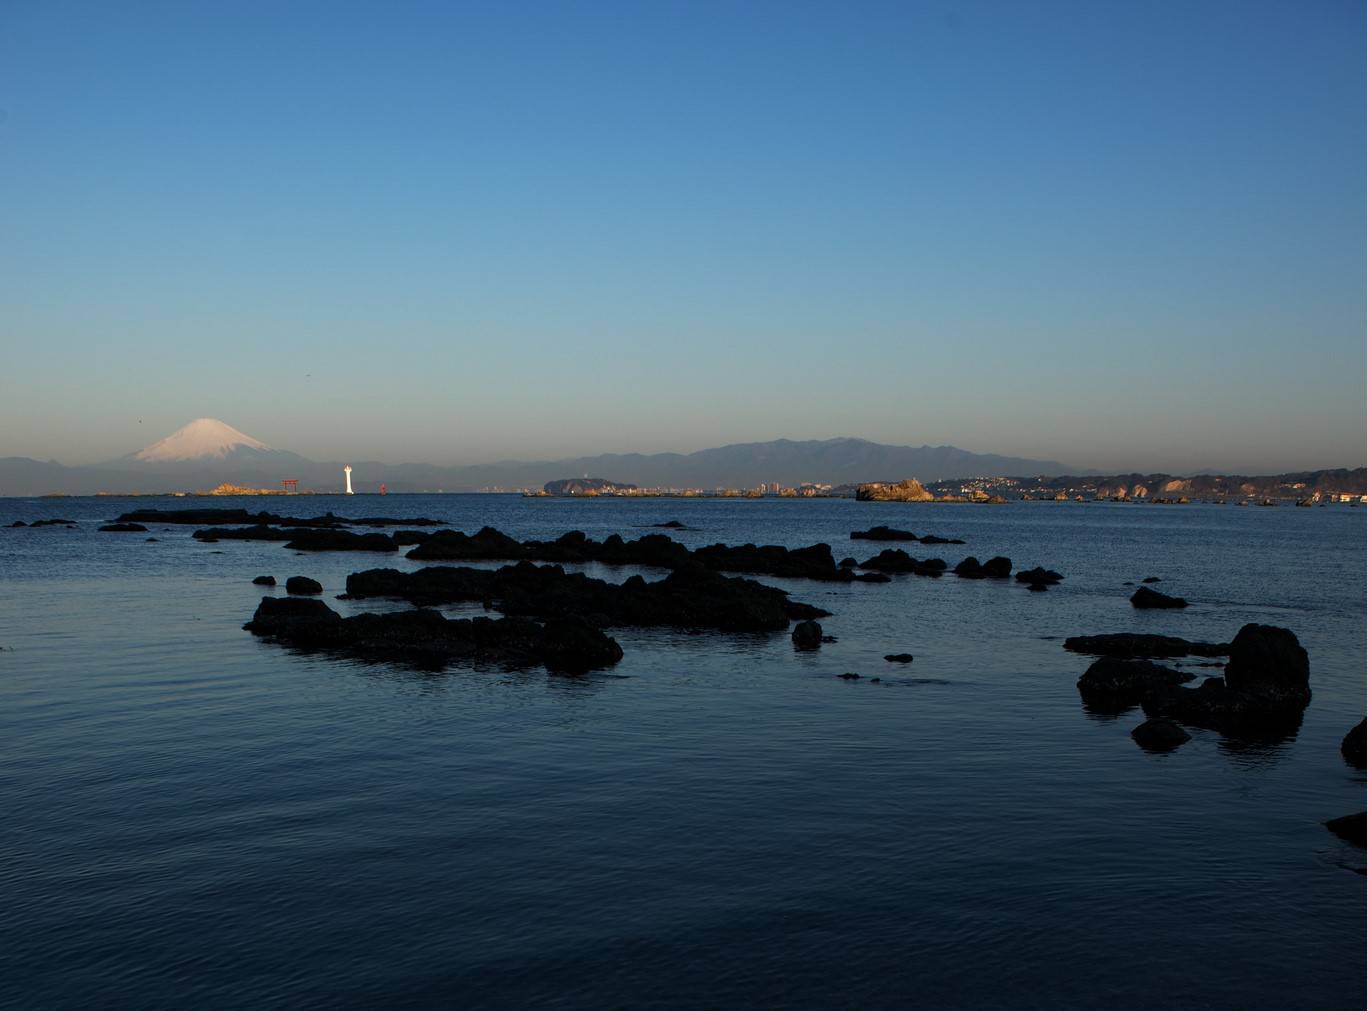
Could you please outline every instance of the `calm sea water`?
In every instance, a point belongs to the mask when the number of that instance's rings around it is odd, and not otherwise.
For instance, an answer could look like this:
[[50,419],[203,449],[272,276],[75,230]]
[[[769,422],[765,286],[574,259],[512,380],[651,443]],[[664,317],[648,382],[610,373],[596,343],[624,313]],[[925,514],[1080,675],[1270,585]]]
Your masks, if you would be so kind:
[[[0,530],[0,1004],[18,1007],[756,1007],[1007,1006],[1341,1007],[1360,1001],[1367,965],[1367,858],[1324,830],[1323,819],[1367,809],[1367,777],[1342,763],[1338,741],[1367,711],[1367,509],[1027,504],[1002,507],[877,505],[848,501],[530,500],[496,495],[274,500],[0,500],[0,524],[62,514],[81,529]],[[455,669],[439,675],[291,653],[240,630],[262,596],[252,576],[310,574],[336,595],[349,571],[408,560],[344,553],[298,556],[277,544],[194,543],[186,526],[136,535],[94,532],[127,507],[208,505],[435,516],[469,532],[488,522],[518,537],[645,532],[642,525],[679,518],[685,543],[832,543],[838,555],[868,556],[883,545],[851,544],[848,532],[881,521],[969,541],[913,553],[996,555],[1062,570],[1065,584],[1043,595],[999,583],[905,577],[885,586],[769,580],[835,613],[822,623],[839,642],[797,655],[787,637],[617,630],[626,658],[614,670],[580,679]],[[1083,712],[1074,684],[1088,662],[1060,648],[1066,635],[1134,629],[1225,641],[1248,620],[1290,626],[1310,652],[1315,697],[1297,738],[1272,747],[1240,747],[1204,730],[1171,755],[1147,755],[1128,736],[1140,713],[1100,720]],[[1154,574],[1194,604],[1184,612],[1135,612],[1122,583]],[[908,668],[881,659],[905,650],[917,657]],[[329,602],[341,611],[394,604]],[[617,581],[633,570],[592,570]]]

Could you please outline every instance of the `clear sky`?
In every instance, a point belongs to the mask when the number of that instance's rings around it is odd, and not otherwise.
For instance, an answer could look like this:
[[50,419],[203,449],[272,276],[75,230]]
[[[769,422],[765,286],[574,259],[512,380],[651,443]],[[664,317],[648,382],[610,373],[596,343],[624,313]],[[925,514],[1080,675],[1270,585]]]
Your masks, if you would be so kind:
[[304,455],[454,463],[615,451],[691,450],[727,442],[843,435],[1051,458],[1086,467],[1269,470],[1367,463],[1367,2],[858,2],[300,3],[0,2],[0,454],[88,462],[125,454],[204,414]]

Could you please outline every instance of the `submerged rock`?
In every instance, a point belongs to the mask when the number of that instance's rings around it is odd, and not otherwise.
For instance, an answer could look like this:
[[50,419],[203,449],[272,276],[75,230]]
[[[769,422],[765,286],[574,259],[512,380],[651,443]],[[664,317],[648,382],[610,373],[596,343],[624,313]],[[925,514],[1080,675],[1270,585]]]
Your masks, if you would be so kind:
[[909,653],[899,653],[897,654],[890,654],[884,656],[885,661],[899,663],[912,663],[915,657]]
[[1338,837],[1357,846],[1367,848],[1367,811],[1337,818],[1325,822],[1326,827]]
[[1155,718],[1144,721],[1130,733],[1132,737],[1145,751],[1164,752],[1172,750],[1191,739],[1189,734],[1179,725],[1171,720],[1163,718]]
[[836,676],[840,679],[852,681],[861,679],[862,675],[852,672],[845,672]]
[[1346,762],[1360,769],[1367,769],[1367,718],[1364,718],[1360,723],[1348,732],[1341,745],[1341,752]]
[[1143,578],[1142,582],[1146,584],[1151,584],[1161,582],[1160,577],[1152,576]]
[[323,589],[321,583],[308,577],[302,576],[293,576],[286,579],[286,589],[289,594],[311,595],[321,594]]
[[58,526],[69,527],[73,527],[77,526],[76,521],[59,518],[51,518],[34,521],[28,525],[32,528],[37,528]]
[[544,625],[522,618],[447,619],[437,611],[421,609],[377,614],[367,613],[343,618],[320,600],[264,597],[245,630],[298,648],[323,650],[362,657],[438,666],[454,661],[497,664],[515,667],[544,664],[548,669],[575,673],[610,666],[620,660],[623,652],[616,641],[586,623],[572,618],[549,619]]
[[98,532],[147,532],[147,527],[137,523],[114,523],[104,525],[98,528]]
[[1129,599],[1133,607],[1141,609],[1176,609],[1188,607],[1188,601],[1184,598],[1171,596],[1141,585]]
[[796,624],[792,630],[791,637],[795,648],[802,650],[814,650],[819,648],[823,640],[823,630],[821,625],[813,620],[806,620]]

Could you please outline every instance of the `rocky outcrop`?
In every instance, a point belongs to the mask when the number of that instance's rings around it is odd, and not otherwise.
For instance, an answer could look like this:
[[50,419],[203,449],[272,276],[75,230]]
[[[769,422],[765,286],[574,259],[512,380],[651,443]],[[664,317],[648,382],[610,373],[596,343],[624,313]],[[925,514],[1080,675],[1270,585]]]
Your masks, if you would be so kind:
[[1064,648],[1073,652],[1102,656],[1137,657],[1181,657],[1191,655],[1205,657],[1216,657],[1229,655],[1231,645],[1191,641],[1178,637],[1131,633],[1115,633],[1086,636],[1068,637],[1064,643]]
[[948,564],[941,559],[932,559],[918,560],[901,549],[885,549],[877,555],[860,564],[860,568],[882,573],[911,574],[933,578],[940,578]]
[[1146,586],[1140,586],[1130,598],[1132,606],[1139,609],[1178,609],[1187,607],[1189,602],[1184,598],[1172,596],[1151,589]]
[[1145,721],[1131,732],[1132,737],[1140,747],[1153,752],[1165,752],[1173,750],[1191,739],[1190,735],[1178,724],[1166,718],[1154,718]]
[[1064,577],[1058,572],[1038,566],[1034,568],[1017,572],[1015,578],[1019,582],[1027,585],[1029,589],[1036,591],[1042,591],[1061,582]]
[[1164,687],[1182,684],[1194,680],[1194,676],[1144,660],[1104,657],[1095,661],[1077,682],[1077,688],[1088,708],[1097,711],[1118,713],[1142,703]]
[[1345,735],[1341,745],[1341,753],[1346,762],[1359,769],[1367,769],[1367,717]]
[[98,532],[147,532],[148,528],[138,523],[110,523],[102,526],[98,528]]
[[934,501],[934,496],[922,486],[918,480],[911,478],[893,484],[876,482],[859,485],[856,491],[856,500],[861,501],[924,502]]
[[744,578],[724,576],[696,564],[674,571],[660,581],[648,582],[638,574],[617,585],[558,567],[521,562],[495,570],[436,566],[405,573],[394,569],[375,569],[351,574],[346,581],[348,598],[393,597],[424,605],[480,600],[503,614],[544,618],[568,616],[581,617],[597,626],[667,626],[735,631],[776,631],[788,628],[790,620],[824,617],[830,612],[789,599],[786,592]]
[[555,496],[594,496],[626,490],[636,490],[636,485],[611,481],[606,478],[570,478],[551,481],[544,484],[543,490],[546,495]]
[[297,531],[295,537],[284,546],[288,549],[303,551],[352,551],[393,552],[398,550],[398,545],[392,537],[379,532],[361,533],[335,529],[306,529]]
[[518,667],[542,664],[550,670],[577,673],[610,666],[621,660],[622,650],[616,641],[585,622],[570,618],[556,618],[542,624],[522,618],[447,619],[437,611],[421,609],[376,614],[366,613],[344,618],[321,601],[264,597],[251,621],[244,626],[247,631],[297,648],[435,667],[458,661]]
[[1324,823],[1330,831],[1340,838],[1356,846],[1367,848],[1367,811],[1330,820]]
[[1308,655],[1290,630],[1270,626],[1250,624],[1243,627],[1230,645],[1230,659],[1223,677],[1210,677],[1194,689],[1168,688],[1155,693],[1144,701],[1145,712],[1151,716],[1164,716],[1189,725],[1207,727],[1233,737],[1281,737],[1297,729],[1310,698]]
[[368,527],[397,526],[417,527],[442,525],[444,521],[427,518],[364,517],[352,519],[337,516],[330,512],[318,517],[307,518],[283,516],[265,511],[251,513],[244,509],[227,509],[205,508],[172,510],[142,509],[124,513],[117,518],[121,522],[180,524],[201,526],[218,524],[311,527],[363,526]]
[[822,626],[814,620],[807,620],[797,623],[794,627],[791,634],[792,641],[796,649],[807,651],[819,649],[822,642],[823,632]]
[[286,580],[286,589],[289,594],[310,595],[322,594],[322,583],[308,577],[302,576],[292,576]]
[[1012,566],[1011,560],[1003,556],[997,556],[984,563],[980,563],[976,557],[969,556],[956,565],[953,571],[956,576],[967,579],[1005,579],[1010,577]]

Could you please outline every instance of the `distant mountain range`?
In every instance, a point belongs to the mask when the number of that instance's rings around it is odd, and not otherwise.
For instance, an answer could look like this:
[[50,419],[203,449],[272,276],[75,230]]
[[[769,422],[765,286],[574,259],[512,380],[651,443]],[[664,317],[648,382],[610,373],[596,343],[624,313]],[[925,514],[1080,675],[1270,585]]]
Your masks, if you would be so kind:
[[[704,488],[749,487],[773,481],[786,486],[809,482],[835,485],[916,477],[924,481],[1000,475],[1048,476],[1079,472],[1058,462],[968,452],[949,446],[892,446],[849,437],[818,441],[781,440],[730,445],[691,453],[612,454],[539,462],[512,461],[453,467],[350,460],[357,492],[377,491],[381,482],[392,492],[453,492],[504,489],[539,488],[549,481],[590,475],[642,487]],[[223,483],[262,488],[278,488],[282,479],[298,479],[300,490],[341,491],[343,462],[320,462],[270,447],[216,419],[200,418],[142,450],[103,464],[70,467],[21,457],[0,458],[0,496],[188,491],[207,490]]]

